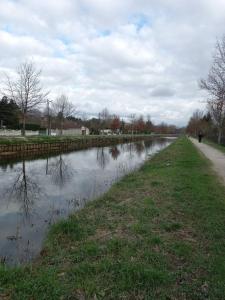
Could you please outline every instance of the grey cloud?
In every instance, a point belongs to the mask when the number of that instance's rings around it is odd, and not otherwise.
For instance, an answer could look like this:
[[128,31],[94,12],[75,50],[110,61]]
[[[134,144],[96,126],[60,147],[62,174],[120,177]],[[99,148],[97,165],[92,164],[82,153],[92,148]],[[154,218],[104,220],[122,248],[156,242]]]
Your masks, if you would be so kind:
[[154,89],[151,94],[154,97],[171,97],[175,95],[175,91],[169,88],[165,87],[158,87]]

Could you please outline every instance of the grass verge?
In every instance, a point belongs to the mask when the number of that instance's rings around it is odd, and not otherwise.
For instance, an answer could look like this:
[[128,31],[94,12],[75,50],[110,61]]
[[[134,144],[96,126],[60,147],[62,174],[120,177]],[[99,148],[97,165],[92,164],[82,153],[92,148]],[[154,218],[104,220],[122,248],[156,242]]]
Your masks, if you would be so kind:
[[224,299],[225,291],[225,262],[224,258],[225,248],[225,189],[211,172],[209,162],[201,156],[189,140],[185,138],[181,138],[146,163],[140,170],[129,175],[112,187],[109,192],[66,220],[58,223],[51,228],[40,258],[30,266],[11,269],[4,266],[0,266],[0,299],[136,299]]
[[[5,136],[0,137],[0,146],[1,144],[5,145],[22,144],[28,144],[32,143],[36,144],[49,143],[55,143],[69,141],[78,141],[85,138],[86,139],[90,139],[95,138],[97,137],[93,135],[85,136],[80,136],[76,135],[78,136],[32,136],[24,137],[20,136],[16,137],[3,137]],[[107,136],[103,136],[106,137],[107,139]]]
[[5,145],[26,144],[30,144],[57,143],[71,141],[79,141],[85,139],[92,140],[90,139],[108,140],[106,139],[115,140],[126,138],[133,139],[131,138],[146,137],[164,137],[171,136],[173,137],[175,135],[155,134],[137,134],[133,135],[129,134],[124,134],[122,135],[88,135],[84,136],[80,135],[68,136],[43,136],[26,136],[24,137],[20,136],[8,137],[4,136],[0,136],[0,145]]
[[84,136],[80,135],[68,136],[43,136],[39,135],[41,136],[32,136],[24,137],[20,136],[16,137],[3,137],[5,136],[0,137],[0,144],[6,145],[21,144],[30,144],[35,143],[33,144],[52,143],[57,143],[69,141],[79,141],[85,139],[93,139],[97,138],[102,139],[118,139],[122,137],[127,137],[131,139],[132,135],[111,135],[107,136],[99,135],[90,135]]

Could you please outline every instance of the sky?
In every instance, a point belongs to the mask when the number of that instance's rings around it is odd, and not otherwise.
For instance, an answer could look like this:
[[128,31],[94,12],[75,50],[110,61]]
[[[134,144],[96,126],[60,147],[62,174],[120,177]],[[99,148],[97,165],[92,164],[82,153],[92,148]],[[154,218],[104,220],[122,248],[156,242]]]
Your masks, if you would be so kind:
[[184,127],[195,109],[204,109],[207,95],[198,86],[199,79],[206,77],[211,63],[216,40],[222,37],[225,32],[225,0],[219,0],[40,0],[0,0],[0,82],[6,73],[14,75],[18,65],[26,60],[33,60],[38,68],[42,69],[42,83],[45,89],[50,91],[49,99],[53,100],[60,94],[65,93],[77,108],[81,115],[88,117],[97,115],[106,106],[110,112],[126,118],[132,114],[150,116],[154,123],[166,122]]

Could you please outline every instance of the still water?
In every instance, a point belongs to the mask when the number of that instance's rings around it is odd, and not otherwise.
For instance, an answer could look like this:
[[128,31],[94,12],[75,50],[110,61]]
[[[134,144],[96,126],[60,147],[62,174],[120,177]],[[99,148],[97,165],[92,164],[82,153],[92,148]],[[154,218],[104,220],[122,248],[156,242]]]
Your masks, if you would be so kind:
[[89,201],[97,197],[107,191],[112,184],[126,174],[140,167],[146,159],[169,145],[173,140],[165,138],[166,139],[156,139],[135,143],[123,144],[111,147],[95,148],[67,153],[34,160],[24,160],[15,163],[11,162],[4,163],[0,161],[0,260],[8,264],[21,264],[32,260],[40,251],[49,226],[58,220],[66,217],[73,212],[83,207]]

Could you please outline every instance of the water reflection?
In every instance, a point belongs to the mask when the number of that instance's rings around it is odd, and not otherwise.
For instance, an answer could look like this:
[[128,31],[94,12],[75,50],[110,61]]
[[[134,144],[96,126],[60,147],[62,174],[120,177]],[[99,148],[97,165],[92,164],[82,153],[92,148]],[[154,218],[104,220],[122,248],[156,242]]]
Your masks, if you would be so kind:
[[[27,174],[26,169],[26,164],[25,160],[23,160],[20,167],[15,169],[15,176],[13,176],[12,181],[10,187],[5,189],[2,193],[7,200],[10,201],[12,200],[18,202],[20,205],[20,210],[22,214],[24,214],[25,218],[28,218],[30,214],[32,206],[39,197],[41,192],[41,190],[38,184],[33,177],[31,172]],[[6,172],[7,168],[4,168],[5,173]],[[13,169],[12,166],[11,169]]]
[[109,152],[114,160],[118,160],[117,159],[120,154],[120,152],[117,146],[113,146],[115,147],[111,147],[109,150]]
[[170,144],[173,140],[161,139],[152,140],[136,143],[131,143],[108,147],[95,148],[31,160],[25,160],[18,162],[0,163],[0,259],[10,264],[15,264],[28,261],[39,253],[44,238],[49,225],[55,222],[59,219],[67,217],[73,211],[82,208],[90,200],[97,197],[109,189],[112,184],[126,174],[137,168],[150,156]]
[[138,156],[140,157],[142,153],[143,153],[145,149],[145,145],[144,142],[139,142],[141,143],[135,143],[134,146],[135,144],[135,149]]
[[63,188],[66,184],[70,182],[74,174],[74,170],[68,159],[64,158],[62,154],[59,155],[59,156],[53,159],[49,160],[49,158],[47,158],[46,163],[46,175],[50,175],[53,182],[53,183],[61,188]]
[[102,169],[104,170],[106,167],[110,160],[110,158],[105,147],[100,147],[102,148],[98,148],[97,151],[97,161],[99,165],[101,168]]

